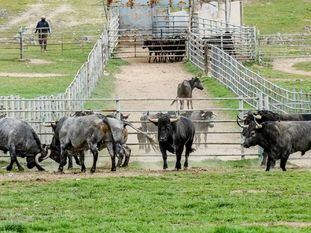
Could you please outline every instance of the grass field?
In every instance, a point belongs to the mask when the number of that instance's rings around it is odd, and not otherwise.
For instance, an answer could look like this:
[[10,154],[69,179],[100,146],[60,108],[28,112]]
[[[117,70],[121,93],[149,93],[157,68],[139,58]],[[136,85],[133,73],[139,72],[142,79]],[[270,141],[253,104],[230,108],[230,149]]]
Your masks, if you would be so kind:
[[311,3],[309,0],[252,0],[246,2],[244,6],[244,23],[247,25],[253,25],[257,27],[262,34],[273,34],[278,32],[283,33],[291,33],[300,32],[304,31],[304,26],[310,25]]
[[[43,180],[28,182],[0,182],[0,231],[5,232],[205,232],[222,233],[303,232],[311,232],[311,201],[310,196],[311,190],[310,181],[311,175],[310,171],[288,169],[288,173],[277,170],[270,172],[265,172],[255,167],[257,163],[251,160],[230,162],[220,162],[216,168],[212,162],[210,167],[178,172],[148,172],[144,175],[136,175],[134,170],[118,171],[120,177],[107,177],[86,179],[82,178],[72,180],[52,181],[48,182]],[[133,171],[134,177],[125,177]]]
[[[95,0],[91,0],[87,2],[78,0],[58,1],[34,1],[26,0],[15,2],[4,0],[0,0],[1,9],[5,12],[4,16],[0,18],[0,23],[9,28],[1,29],[0,34],[0,72],[7,73],[15,73],[6,76],[5,74],[0,76],[0,96],[7,95],[19,95],[23,97],[30,98],[45,95],[50,95],[63,92],[68,86],[83,63],[85,62],[90,51],[103,28],[104,21],[103,8],[103,3]],[[13,39],[20,27],[34,27],[42,15],[45,15],[52,28],[52,33],[48,40],[48,52],[42,54],[38,45],[34,46],[25,39],[24,56],[24,61],[19,61],[19,45],[18,41]],[[92,41],[83,41],[82,38],[87,38]],[[36,40],[38,35],[32,35]],[[34,60],[40,60],[40,62],[31,62]],[[11,43],[4,43],[7,39]],[[35,30],[31,30],[26,33],[30,33]],[[41,78],[39,74],[43,74]]]

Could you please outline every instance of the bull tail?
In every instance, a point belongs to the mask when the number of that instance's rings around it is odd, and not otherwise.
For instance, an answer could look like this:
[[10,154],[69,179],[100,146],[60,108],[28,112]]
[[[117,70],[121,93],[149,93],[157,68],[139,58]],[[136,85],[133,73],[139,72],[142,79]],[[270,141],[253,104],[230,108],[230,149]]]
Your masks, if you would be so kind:
[[138,129],[132,124],[129,122],[124,121],[124,124],[127,126],[129,126],[138,132],[146,136],[149,141],[151,144],[154,150],[157,150],[156,145],[155,147],[156,143],[155,140],[147,133],[142,131]]
[[113,149],[115,156],[116,154],[116,145],[114,137],[112,131],[111,127],[106,117],[103,117],[102,120],[102,122],[106,124],[108,127],[109,132],[110,131],[113,145]]
[[175,97],[177,98],[173,100],[170,105],[172,105],[176,102],[178,97]]
[[195,148],[191,148],[190,153],[192,153],[196,151],[196,149]]

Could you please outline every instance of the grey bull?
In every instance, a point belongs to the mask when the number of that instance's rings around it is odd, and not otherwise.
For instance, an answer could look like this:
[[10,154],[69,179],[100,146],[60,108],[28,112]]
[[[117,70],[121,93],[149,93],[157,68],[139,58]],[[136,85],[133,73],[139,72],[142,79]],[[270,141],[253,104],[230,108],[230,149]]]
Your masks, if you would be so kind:
[[[199,78],[195,77],[193,77],[193,78],[189,80],[185,80],[181,83],[178,84],[177,91],[177,97],[175,98],[192,98],[192,93],[195,88],[199,88],[197,89],[202,90],[204,89],[201,82]],[[187,105],[188,109],[193,109],[193,107],[192,100],[190,99],[188,100],[187,101]],[[180,109],[184,109],[184,100],[180,100]],[[175,100],[173,101],[172,101],[171,105],[173,105],[176,100]]]
[[[50,144],[52,158],[55,157],[59,157],[59,172],[63,172],[63,167],[66,163],[66,159],[69,153],[81,153],[87,150],[91,151],[93,155],[93,164],[90,172],[95,172],[98,155],[98,151],[106,147],[110,155],[112,164],[111,168],[112,172],[116,170],[115,160],[116,154],[116,146],[113,138],[111,132],[110,126],[106,117],[99,115],[86,115],[88,116],[73,117],[69,117],[62,122],[62,126],[60,127],[58,136],[59,138],[59,150],[56,149],[57,145]],[[80,156],[81,170],[85,172],[84,156]]]
[[48,157],[43,145],[42,145],[38,136],[34,130],[27,122],[13,118],[4,117],[0,119],[0,148],[4,153],[9,152],[11,160],[9,165],[5,168],[9,171],[12,169],[15,162],[19,170],[23,170],[23,167],[18,163],[17,157],[26,157],[27,166],[30,169],[34,167],[41,171],[45,170],[40,166],[39,162]]

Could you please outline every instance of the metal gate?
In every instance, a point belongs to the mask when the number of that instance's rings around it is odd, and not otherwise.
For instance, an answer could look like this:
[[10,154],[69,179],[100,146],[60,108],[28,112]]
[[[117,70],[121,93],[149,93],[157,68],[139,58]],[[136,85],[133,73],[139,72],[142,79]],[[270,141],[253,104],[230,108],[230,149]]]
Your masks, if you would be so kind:
[[161,62],[170,62],[182,60],[185,55],[186,49],[186,36],[189,16],[187,12],[183,10],[170,13],[170,3],[158,3],[154,5],[147,4],[146,1],[140,0],[135,2],[135,6],[131,7],[123,1],[114,7],[114,8],[119,10],[119,28],[114,30],[114,32],[110,30],[110,40],[116,40],[118,37],[118,48],[114,51],[113,58],[130,58],[149,57],[148,61]]

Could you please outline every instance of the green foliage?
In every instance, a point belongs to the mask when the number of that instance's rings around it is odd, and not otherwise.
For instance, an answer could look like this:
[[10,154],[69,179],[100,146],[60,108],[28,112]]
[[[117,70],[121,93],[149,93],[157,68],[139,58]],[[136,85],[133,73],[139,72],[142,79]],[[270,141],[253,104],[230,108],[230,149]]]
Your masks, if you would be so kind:
[[299,70],[308,71],[306,72],[311,72],[311,62],[299,62],[301,63],[297,63],[292,66]]
[[261,33],[266,34],[272,34],[277,32],[284,33],[291,33],[304,31],[304,26],[309,25],[308,18],[310,19],[311,9],[311,2],[308,0],[290,0],[292,1],[284,0],[254,0],[250,1],[247,1],[244,7],[244,24],[249,25],[254,25],[259,29]]
[[[45,232],[205,232],[209,233],[224,232],[253,232],[257,233],[266,232],[309,232],[311,228],[303,224],[311,221],[310,195],[311,189],[309,183],[311,176],[310,171],[290,169],[286,172],[276,169],[268,173],[253,166],[246,167],[252,161],[239,161],[237,162],[222,162],[220,167],[208,166],[203,170],[198,169],[178,172],[149,172],[144,175],[129,177],[122,176],[123,171],[118,171],[120,177],[107,177],[88,179],[79,176],[80,179],[49,182],[36,181],[30,182],[1,182],[0,189],[0,227],[1,231],[20,232],[32,232],[36,231]],[[125,173],[133,172],[130,167]],[[298,223],[292,227],[290,223]],[[243,164],[242,168],[236,164]],[[10,222],[14,218],[14,224]]]
[[[273,69],[271,64],[268,64],[268,66],[259,65],[258,63],[253,62],[251,63],[245,63],[246,66],[250,69],[257,73],[259,73],[262,77],[266,78],[276,84],[280,86],[289,90],[293,90],[294,88],[297,90],[301,90],[304,92],[311,92],[311,81],[309,77],[309,76],[302,75],[296,74],[291,74],[283,72],[276,70]],[[310,65],[310,63],[306,62],[299,66],[307,69],[308,65]]]

